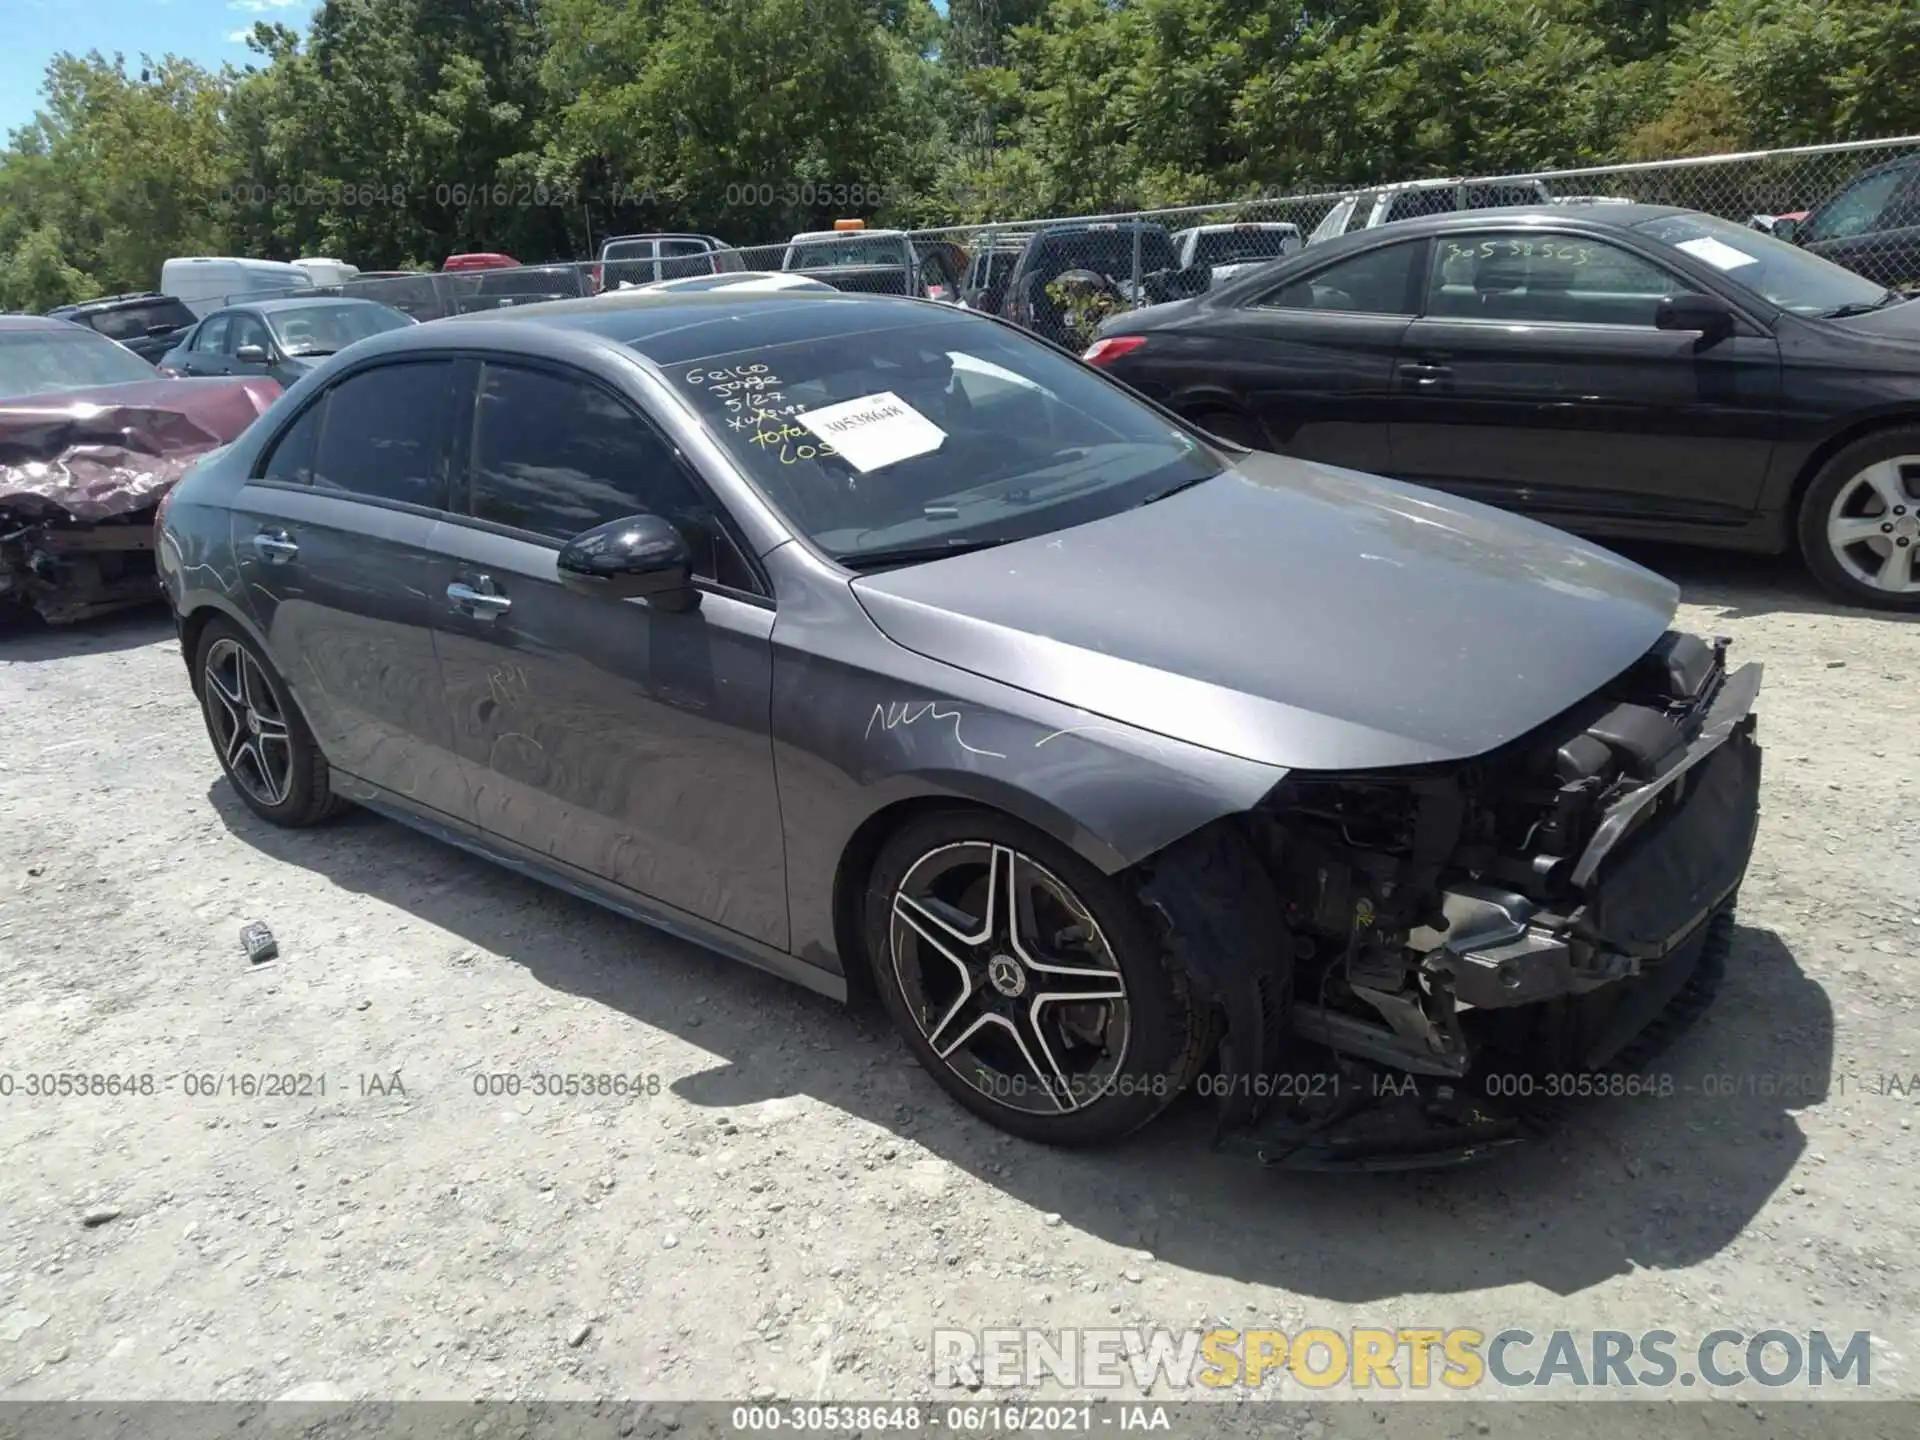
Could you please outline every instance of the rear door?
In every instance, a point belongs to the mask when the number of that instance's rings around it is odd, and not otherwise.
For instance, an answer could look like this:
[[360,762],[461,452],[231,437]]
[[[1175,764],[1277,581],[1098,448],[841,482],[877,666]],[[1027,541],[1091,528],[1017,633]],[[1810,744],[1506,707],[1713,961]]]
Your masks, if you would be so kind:
[[1661,298],[1702,288],[1636,249],[1581,233],[1489,228],[1439,237],[1418,320],[1407,329],[1396,366],[1390,473],[1545,516],[1599,521],[1739,523],[1755,510],[1772,450],[1780,400],[1777,342],[1755,329],[1706,346],[1695,333],[1656,330],[1653,316]]
[[280,435],[232,505],[232,543],[248,605],[331,766],[408,802],[463,820],[473,808],[453,746],[451,719],[432,642],[430,597],[445,565],[432,548],[445,497],[453,366],[448,360],[410,359],[359,369],[333,384]]
[[[784,856],[770,736],[772,604],[707,492],[659,430],[625,397],[572,368],[518,361],[471,365],[472,415],[458,427],[469,443],[456,519],[441,537],[449,557],[432,590],[444,682],[480,826],[516,845],[778,948],[788,940]],[[585,529],[643,511],[674,520],[698,555],[699,608],[681,613],[569,591],[557,579],[555,559],[564,541]]]
[[658,279],[673,279],[715,273],[715,266],[710,246],[703,240],[695,238],[664,239],[658,242]]
[[1388,428],[1394,362],[1402,336],[1413,321],[1418,266],[1427,242],[1410,240],[1369,248],[1256,296],[1239,308],[1209,310],[1193,325],[1170,330],[1164,352],[1158,331],[1148,342],[1157,351],[1152,373],[1167,386],[1175,408],[1189,409],[1197,396],[1228,393],[1256,420],[1273,447],[1286,454],[1364,470],[1384,471],[1389,461]]

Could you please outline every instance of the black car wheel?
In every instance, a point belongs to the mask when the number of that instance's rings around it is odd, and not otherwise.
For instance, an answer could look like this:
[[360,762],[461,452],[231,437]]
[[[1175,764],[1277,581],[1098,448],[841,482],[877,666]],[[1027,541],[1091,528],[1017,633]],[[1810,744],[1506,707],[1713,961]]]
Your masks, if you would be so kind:
[[867,950],[886,1006],[918,1059],[958,1102],[1002,1129],[1029,1139],[1065,1145],[1096,1144],[1115,1140],[1149,1122],[1193,1079],[1211,1032],[1196,1013],[1178,966],[1165,955],[1137,901],[1121,885],[1037,831],[1003,816],[980,811],[946,811],[918,818],[891,837],[877,860],[867,898]]
[[274,668],[241,629],[224,619],[214,619],[202,631],[195,663],[203,714],[214,749],[229,782],[252,811],[276,825],[296,827],[314,824],[340,809],[341,802],[330,790],[328,764]]
[[1801,549],[1811,571],[1830,591],[1849,602],[1882,609],[1920,610],[1920,428],[1906,427],[1874,433],[1842,449],[1820,470],[1803,498],[1798,524]]

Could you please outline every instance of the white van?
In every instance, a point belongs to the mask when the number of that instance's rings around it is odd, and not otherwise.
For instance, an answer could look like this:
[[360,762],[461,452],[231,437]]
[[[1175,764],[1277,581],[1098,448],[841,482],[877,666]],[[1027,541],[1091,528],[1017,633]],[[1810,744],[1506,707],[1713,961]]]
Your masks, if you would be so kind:
[[159,287],[160,293],[180,299],[198,318],[239,299],[313,288],[315,279],[296,264],[239,257],[177,257],[164,260]]
[[316,286],[327,286],[340,285],[357,277],[360,273],[359,267],[337,259],[325,257],[303,257],[290,262],[306,273]]

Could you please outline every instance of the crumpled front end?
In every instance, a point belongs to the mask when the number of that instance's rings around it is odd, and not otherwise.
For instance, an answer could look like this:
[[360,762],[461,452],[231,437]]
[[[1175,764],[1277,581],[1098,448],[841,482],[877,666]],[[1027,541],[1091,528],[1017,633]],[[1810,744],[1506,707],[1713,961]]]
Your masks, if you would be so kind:
[[152,559],[155,508],[188,469],[243,430],[279,389],[194,391],[192,410],[137,403],[102,403],[76,398],[0,403],[0,608],[33,609],[48,623],[69,622],[159,598]]
[[1654,1035],[1700,1003],[1727,946],[1732,906],[1754,845],[1759,810],[1760,750],[1754,736],[1760,665],[1729,669],[1725,647],[1671,631],[1623,675],[1525,737],[1466,764],[1398,772],[1290,776],[1249,818],[1251,842],[1276,883],[1292,968],[1284,1068],[1294,1079],[1232,1080],[1223,1088],[1266,1100],[1235,1117],[1237,1137],[1268,1161],[1298,1165],[1427,1164],[1470,1158],[1525,1135],[1554,1099],[1637,1092],[1630,1071]]

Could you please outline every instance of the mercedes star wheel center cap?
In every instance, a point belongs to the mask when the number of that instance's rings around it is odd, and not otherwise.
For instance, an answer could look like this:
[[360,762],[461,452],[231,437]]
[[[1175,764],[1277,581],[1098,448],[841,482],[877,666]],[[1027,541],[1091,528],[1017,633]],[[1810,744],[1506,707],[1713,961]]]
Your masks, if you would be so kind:
[[1019,997],[1027,987],[1022,966],[1012,957],[1003,953],[992,956],[988,963],[988,977],[997,992],[1009,998]]

